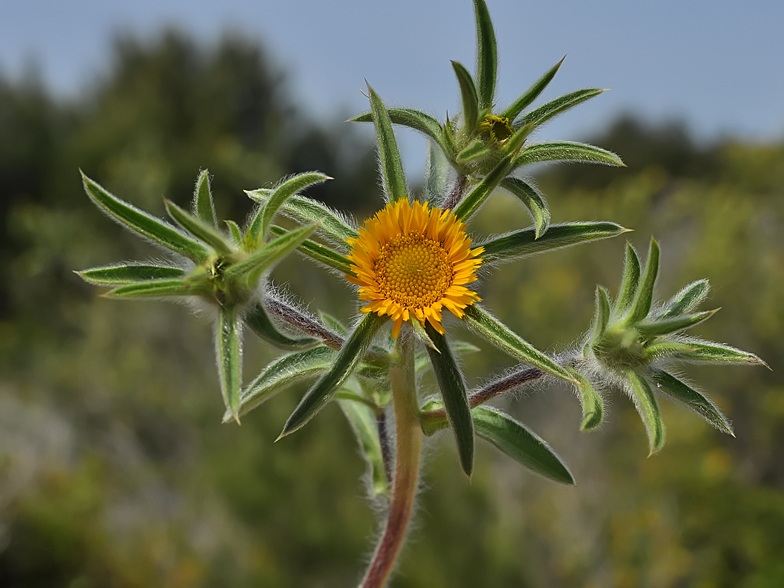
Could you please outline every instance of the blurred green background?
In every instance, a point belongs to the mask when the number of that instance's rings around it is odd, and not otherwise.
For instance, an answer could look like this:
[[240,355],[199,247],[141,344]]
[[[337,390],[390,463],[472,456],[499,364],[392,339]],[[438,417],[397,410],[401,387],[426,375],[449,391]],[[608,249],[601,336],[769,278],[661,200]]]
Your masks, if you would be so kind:
[[[210,316],[192,317],[185,305],[101,300],[72,270],[162,254],[99,214],[81,190],[79,168],[121,197],[163,217],[162,195],[186,205],[199,169],[210,168],[219,216],[241,220],[251,209],[242,190],[271,185],[287,173],[319,169],[337,179],[307,192],[332,206],[353,211],[360,220],[380,206],[374,147],[348,124],[312,120],[293,106],[277,68],[252,42],[226,41],[208,51],[181,34],[170,32],[144,43],[128,36],[115,47],[114,70],[75,99],[56,99],[35,79],[0,79],[0,460],[0,586],[11,588],[245,587],[344,587],[356,584],[378,531],[379,506],[366,499],[363,464],[341,411],[330,407],[301,432],[272,445],[303,389],[293,389],[246,417],[241,427],[219,424],[223,412],[213,357]],[[784,585],[784,342],[784,144],[694,143],[682,124],[649,125],[626,115],[591,141],[620,153],[628,169],[570,166],[536,170],[557,222],[611,219],[635,230],[630,239],[643,253],[653,233],[664,248],[658,297],[666,298],[690,280],[707,277],[715,287],[706,308],[723,307],[697,334],[755,352],[774,368],[711,367],[687,370],[734,422],[737,438],[724,437],[687,410],[663,403],[669,439],[662,453],[648,459],[645,432],[630,402],[618,394],[610,396],[608,421],[597,433],[581,434],[579,404],[569,391],[557,387],[540,389],[501,403],[550,442],[572,468],[578,485],[567,488],[537,477],[482,444],[471,484],[462,476],[449,435],[430,440],[419,509],[394,587],[778,587]],[[578,340],[590,325],[595,283],[618,288],[624,241],[617,239],[535,257],[489,274],[480,287],[487,306],[538,347],[555,353]],[[349,321],[357,305],[346,283],[293,257],[277,267],[272,276],[312,306]],[[530,224],[520,205],[500,194],[478,216],[470,229],[481,235]],[[487,350],[464,359],[473,386],[510,364],[509,360]],[[274,355],[250,337],[246,346],[246,380]]]

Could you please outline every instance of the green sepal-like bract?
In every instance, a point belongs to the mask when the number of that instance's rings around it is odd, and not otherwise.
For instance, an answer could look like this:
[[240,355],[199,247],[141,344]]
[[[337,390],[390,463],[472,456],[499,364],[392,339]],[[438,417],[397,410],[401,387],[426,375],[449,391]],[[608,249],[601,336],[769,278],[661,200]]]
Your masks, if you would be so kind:
[[87,282],[97,285],[114,285],[129,284],[154,280],[173,279],[184,278],[186,274],[185,270],[174,266],[147,264],[127,264],[94,268],[75,272]]

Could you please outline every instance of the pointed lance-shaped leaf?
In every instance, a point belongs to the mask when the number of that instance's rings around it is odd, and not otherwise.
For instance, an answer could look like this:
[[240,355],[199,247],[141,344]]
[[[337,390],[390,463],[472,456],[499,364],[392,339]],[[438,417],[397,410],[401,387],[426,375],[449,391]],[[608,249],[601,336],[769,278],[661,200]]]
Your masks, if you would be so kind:
[[533,185],[527,181],[516,177],[506,177],[500,182],[501,187],[508,191],[518,198],[528,209],[534,223],[536,240],[542,236],[547,230],[550,220],[550,212],[546,201],[543,194]]
[[665,304],[662,312],[658,315],[657,319],[664,319],[676,317],[689,312],[700,304],[706,297],[710,288],[708,280],[702,279],[689,284],[682,289]]
[[642,354],[642,358],[645,362],[649,362],[667,357],[677,356],[686,353],[691,352],[694,348],[690,345],[677,341],[666,341],[653,343],[644,347]]
[[645,267],[640,278],[639,284],[636,290],[635,295],[630,304],[626,318],[627,324],[634,324],[640,321],[646,317],[650,311],[652,303],[654,287],[658,272],[659,260],[659,248],[657,242],[652,238]]
[[338,403],[349,422],[361,449],[363,455],[370,469],[370,478],[374,497],[389,494],[389,484],[386,476],[377,423],[376,415],[371,407],[361,402],[343,399],[339,399]]
[[232,417],[239,423],[239,414],[242,359],[241,355],[240,330],[236,307],[225,307],[221,306],[219,312],[216,340],[216,353],[221,389],[225,405]]
[[563,484],[574,485],[575,481],[570,471],[560,458],[549,446],[545,441],[521,423],[497,409],[481,405],[473,410],[474,419],[477,435],[493,444],[499,449],[532,471],[550,479]]
[[223,222],[225,222],[229,229],[232,239],[232,241],[235,247],[238,247],[242,244],[243,238],[242,232],[240,228],[237,223],[231,220],[227,220]]
[[288,419],[278,439],[294,432],[303,426],[324,407],[355,369],[379,328],[386,322],[387,318],[379,316],[375,313],[368,313],[362,319],[341,348],[329,370],[310,388]]
[[[288,354],[278,358],[268,365],[264,369],[255,379],[242,390],[240,397],[239,414],[243,415],[265,402],[292,384],[317,376],[329,368],[337,353],[324,345]],[[228,410],[222,421],[227,422],[233,418]]]
[[454,213],[457,218],[465,223],[482,205],[508,173],[511,169],[512,156],[508,155],[500,160],[492,170],[464,197],[454,209]]
[[[407,108],[388,108],[387,112],[392,123],[408,127],[423,133],[437,143],[444,152],[448,152],[446,144],[444,143],[443,130],[442,126],[436,119],[429,115],[418,110]],[[373,117],[372,112],[367,112],[350,119],[351,122],[373,122]]]
[[584,89],[567,94],[555,99],[532,111],[514,122],[514,127],[517,128],[529,124],[533,124],[534,128],[540,126],[550,119],[567,110],[583,102],[606,91],[602,89]]
[[288,179],[273,190],[266,201],[261,205],[248,230],[250,240],[255,243],[264,238],[273,218],[285,201],[296,193],[305,189],[306,187],[332,179],[328,176],[319,172],[309,172],[296,175]]
[[583,419],[581,425],[581,431],[591,431],[597,428],[601,423],[603,419],[603,415],[604,405],[602,397],[598,394],[589,381],[584,375],[575,370],[571,370],[574,376],[581,382],[582,386],[576,386],[580,398],[583,415]]
[[98,207],[123,225],[137,233],[171,250],[199,263],[206,259],[210,252],[203,244],[195,240],[164,221],[155,217],[116,197],[82,173],[83,182],[86,193]]
[[474,304],[466,307],[465,312],[464,322],[467,327],[490,343],[514,357],[545,372],[574,384],[579,384],[567,370],[525,341],[500,321],[478,305]]
[[490,146],[482,139],[476,139],[470,143],[461,151],[457,154],[456,159],[457,163],[462,164],[470,162],[475,160],[484,158],[491,154],[492,150]]
[[127,264],[101,267],[75,272],[87,282],[98,285],[111,285],[128,284],[153,280],[184,278],[186,273],[183,269],[171,266],[147,264]]
[[478,245],[483,247],[482,259],[484,263],[504,263],[514,261],[532,255],[573,245],[613,237],[629,231],[623,227],[613,222],[579,222],[550,225],[546,233],[537,238],[535,229],[526,229],[512,232],[492,238]]
[[193,210],[195,215],[204,223],[216,229],[218,226],[210,184],[210,177],[207,169],[201,171],[197,180],[194,193]]
[[379,155],[386,195],[390,202],[394,202],[400,199],[408,198],[408,193],[402,163],[399,152],[391,121],[384,105],[380,98],[370,86],[368,86],[371,107],[379,148]]
[[625,255],[625,261],[622,279],[617,299],[615,305],[615,310],[617,314],[623,314],[634,299],[638,287],[641,271],[641,265],[636,251],[632,245],[627,240]]
[[569,162],[592,163],[616,166],[624,166],[622,160],[615,154],[607,150],[591,145],[575,142],[551,142],[531,145],[522,149],[514,162],[514,168],[535,163],[550,162]]
[[202,295],[205,291],[187,280],[177,279],[155,279],[150,281],[136,282],[117,287],[102,295],[107,298],[162,297],[176,297]]
[[643,377],[632,371],[627,371],[625,374],[628,385],[627,391],[631,398],[635,407],[645,426],[649,442],[650,455],[656,453],[665,445],[665,429],[657,401],[649,384]]
[[714,427],[728,434],[735,436],[730,423],[715,404],[701,393],[665,371],[655,370],[652,377],[658,389],[677,401],[684,404],[693,410]]
[[690,349],[673,355],[679,360],[694,363],[733,364],[742,364],[761,365],[770,369],[766,362],[754,354],[737,349],[720,343],[693,338],[681,338],[679,342],[689,346]]
[[218,254],[230,254],[233,250],[221,234],[215,229],[170,201],[164,198],[164,203],[168,213],[174,221],[196,238],[212,247]]
[[596,290],[595,307],[595,313],[591,339],[594,341],[599,341],[606,330],[609,321],[611,309],[608,291],[602,286],[597,286]]
[[311,347],[319,343],[319,339],[312,337],[303,337],[293,338],[278,330],[272,321],[261,303],[255,302],[243,316],[244,323],[257,335],[262,339],[280,349],[295,350]]
[[564,61],[565,57],[547,72],[530,88],[501,113],[500,116],[508,118],[510,121],[514,121],[526,107],[530,105],[541,93],[551,81]]
[[230,266],[225,270],[224,275],[227,280],[237,280],[246,276],[248,283],[254,283],[263,271],[278,261],[289,252],[302,244],[315,229],[317,225],[309,225],[286,233],[270,242],[243,260]]
[[[358,238],[358,230],[354,227],[339,213],[319,202],[312,199],[295,195],[289,198],[279,209],[285,216],[304,224],[320,223],[318,227],[318,233],[345,247],[347,238]],[[265,202],[271,191],[262,189],[245,192],[252,199],[259,202]]]
[[425,329],[429,338],[434,347],[426,346],[443,400],[448,420],[453,430],[457,444],[459,460],[463,470],[469,478],[473,473],[474,450],[474,427],[463,374],[457,364],[447,341],[443,335],[437,331],[428,323]]
[[635,327],[644,337],[654,337],[677,332],[694,326],[706,320],[718,311],[718,309],[691,314],[688,314],[666,319],[656,319],[637,323]]
[[463,65],[456,61],[452,61],[452,66],[459,83],[463,107],[464,128],[469,135],[473,133],[476,129],[478,124],[479,108],[479,99],[473,79],[470,74]]
[[477,34],[477,77],[479,102],[481,110],[492,108],[495,91],[497,68],[497,46],[493,27],[485,0],[474,0]]

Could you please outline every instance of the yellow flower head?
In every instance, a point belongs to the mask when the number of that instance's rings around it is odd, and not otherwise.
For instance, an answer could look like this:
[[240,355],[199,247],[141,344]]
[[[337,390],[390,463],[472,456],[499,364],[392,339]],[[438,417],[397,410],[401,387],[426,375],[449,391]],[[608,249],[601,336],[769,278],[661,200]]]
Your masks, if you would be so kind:
[[369,302],[361,311],[388,315],[394,322],[393,337],[397,337],[403,321],[416,317],[423,326],[428,322],[440,333],[444,334],[441,311],[445,308],[461,319],[464,315],[464,308],[480,300],[479,296],[464,285],[476,281],[476,271],[482,262],[479,256],[484,248],[469,249],[472,241],[465,233],[465,225],[447,211],[431,208],[425,203],[415,202],[412,206],[406,198],[391,203],[366,222],[357,239],[348,239],[352,274],[347,274],[346,278],[359,286],[359,299]]

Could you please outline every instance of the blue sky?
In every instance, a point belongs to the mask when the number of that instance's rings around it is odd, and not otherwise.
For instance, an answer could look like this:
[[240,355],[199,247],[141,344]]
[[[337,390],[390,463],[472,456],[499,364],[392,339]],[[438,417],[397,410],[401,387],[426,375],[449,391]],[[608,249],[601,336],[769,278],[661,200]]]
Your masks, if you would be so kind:
[[[110,63],[112,35],[123,31],[152,37],[165,26],[176,25],[210,44],[230,30],[262,41],[277,64],[286,70],[290,90],[297,101],[317,116],[339,117],[366,109],[366,100],[359,91],[367,78],[388,105],[415,106],[442,119],[445,111],[457,111],[459,92],[448,60],[459,60],[473,70],[474,50],[473,8],[470,0],[221,0],[136,0],[132,3],[89,0],[0,0],[0,73],[14,77],[35,61],[49,87],[64,94],[73,94],[104,71]],[[539,135],[544,139],[574,139],[599,129],[620,111],[634,111],[649,119],[683,118],[698,137],[709,139],[728,134],[756,141],[784,140],[784,34],[784,3],[779,0],[634,2],[629,0],[564,1],[487,0],[499,45],[499,104],[510,101],[563,56],[568,57],[544,98],[585,87],[608,87],[611,91],[551,122]],[[415,139],[403,137],[404,149],[419,148]]]

